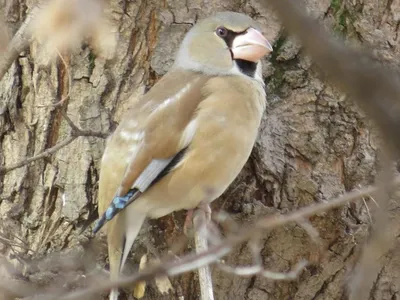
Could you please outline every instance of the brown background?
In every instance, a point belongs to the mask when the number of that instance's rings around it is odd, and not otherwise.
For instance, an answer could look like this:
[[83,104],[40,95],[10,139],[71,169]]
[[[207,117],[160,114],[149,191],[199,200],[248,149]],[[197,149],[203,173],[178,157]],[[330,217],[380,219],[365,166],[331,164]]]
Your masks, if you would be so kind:
[[[70,89],[70,98],[63,105],[71,119],[82,128],[111,132],[132,100],[145,92],[169,69],[181,39],[194,22],[217,11],[229,10],[247,13],[259,22],[276,51],[264,62],[264,70],[268,105],[256,146],[244,170],[220,200],[214,201],[214,209],[225,209],[240,223],[252,221],[262,216],[277,212],[285,213],[315,202],[324,201],[372,182],[377,169],[378,137],[363,113],[342,95],[317,76],[312,63],[295,39],[289,37],[271,10],[266,10],[256,1],[201,0],[171,1],[140,0],[134,1],[110,0],[107,14],[120,34],[115,59],[108,61],[97,57],[87,45],[66,60],[73,79]],[[0,208],[2,236],[16,243],[23,241],[30,251],[17,248],[17,252],[26,261],[60,251],[82,250],[90,237],[90,230],[78,235],[86,219],[96,211],[99,165],[106,141],[93,137],[81,137],[54,155],[0,176]],[[302,258],[320,262],[310,266],[294,282],[276,282],[260,277],[238,277],[213,269],[215,296],[217,300],[232,299],[346,299],[346,284],[368,233],[370,222],[367,207],[373,212],[375,204],[369,198],[310,219],[323,240],[323,247],[317,247],[303,229],[295,224],[265,234],[262,250],[265,268],[277,271],[288,271]],[[61,61],[45,66],[38,43],[34,43],[20,56],[0,83],[0,164],[4,166],[39,153],[68,137],[69,129],[58,108],[40,107],[68,94],[68,73]],[[400,57],[398,38],[400,19],[400,0],[307,0],[308,11],[336,34],[352,42],[372,48],[383,61],[396,64]],[[147,249],[160,255],[182,234],[183,212],[151,222],[134,247],[133,266]],[[381,261],[381,268],[370,293],[370,299],[400,299],[398,282],[400,261],[397,250],[393,249]],[[0,0],[0,4],[11,33],[18,28],[33,4],[30,0],[9,1]],[[175,299],[180,295],[189,300],[199,299],[196,275],[191,273],[172,279],[175,291],[164,298]],[[52,270],[45,276],[41,267],[22,274],[25,279],[45,285],[61,272]],[[226,259],[233,264],[251,264],[251,254],[244,244]],[[100,235],[95,257],[100,266],[107,264],[104,237]],[[0,252],[9,257],[18,268],[25,263],[17,259],[10,243],[0,244]],[[162,299],[160,294],[152,284],[145,299]],[[398,205],[391,203],[390,218],[398,218]],[[393,221],[391,229],[397,237],[400,233],[400,226]]]

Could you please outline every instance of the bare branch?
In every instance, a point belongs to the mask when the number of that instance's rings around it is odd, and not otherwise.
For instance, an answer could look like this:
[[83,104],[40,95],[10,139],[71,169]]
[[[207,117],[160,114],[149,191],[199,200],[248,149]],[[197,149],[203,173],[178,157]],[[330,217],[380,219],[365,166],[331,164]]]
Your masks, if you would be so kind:
[[[10,166],[0,167],[0,174],[3,174],[24,166],[38,160],[49,156],[53,154],[64,147],[68,145],[76,139],[81,136],[86,137],[96,137],[104,139],[109,135],[108,133],[89,130],[84,130],[75,125],[63,109],[61,108],[60,112],[63,117],[71,128],[71,134],[68,138],[63,141],[33,157],[21,160],[21,161]],[[60,102],[56,103],[57,106]],[[63,60],[64,64],[66,62]]]
[[[397,81],[398,77],[395,73],[377,64],[371,55],[360,51],[348,50],[342,43],[333,40],[323,32],[321,28],[308,18],[301,10],[301,5],[298,1],[280,0],[270,0],[280,14],[287,27],[298,35],[320,69],[327,73],[334,82],[346,92],[353,96],[364,110],[377,122],[390,146],[400,152],[400,118],[400,106],[397,102],[400,95],[400,88]],[[376,192],[386,193],[389,184],[399,185],[400,179],[396,178],[394,182],[388,182],[377,187],[368,187],[360,191],[351,192],[327,202],[312,205],[286,215],[277,215],[261,219],[253,226],[243,229],[238,229],[237,234],[231,235],[200,253],[187,255],[177,261],[165,261],[131,276],[122,278],[114,282],[104,281],[85,289],[77,290],[65,295],[47,295],[47,298],[64,299],[72,299],[85,298],[90,295],[109,290],[114,287],[129,285],[136,282],[152,279],[157,276],[172,276],[207,266],[211,263],[216,263],[236,246],[243,242],[257,238],[260,233],[292,222],[296,222],[302,225],[312,238],[317,236],[309,223],[303,223],[308,217],[326,211]],[[273,272],[265,270],[261,267],[259,253],[254,253],[255,265],[247,268],[232,268],[224,266],[228,271],[249,274],[257,274],[277,280],[295,278],[305,266],[304,262],[298,263],[293,271],[286,274]],[[63,112],[64,117],[72,129],[71,136],[64,143],[70,139],[69,143],[79,136],[93,136],[94,132],[81,130],[71,121],[67,115]],[[5,73],[12,61],[5,56],[0,62],[0,79]],[[17,47],[13,47],[9,53],[18,51]],[[370,258],[369,253],[374,253],[367,250],[365,258]],[[57,145],[38,155],[42,155],[46,152],[58,146]],[[378,226],[376,233],[383,228]],[[103,133],[98,133],[99,137],[103,137]],[[382,212],[387,208],[383,205]]]
[[291,280],[296,279],[301,272],[307,266],[308,262],[306,261],[301,261],[296,264],[294,268],[290,271],[286,273],[279,272],[275,272],[263,269],[262,265],[256,265],[248,267],[233,267],[226,265],[223,263],[218,264],[219,268],[225,272],[233,274],[240,276],[251,276],[260,275],[266,278],[274,280]]
[[[380,208],[376,211],[374,224],[369,243],[364,249],[359,263],[355,271],[355,275],[351,283],[351,289],[350,299],[368,299],[370,289],[378,271],[378,260],[389,248],[394,238],[388,237],[387,220],[387,207],[389,200],[390,166],[389,161],[400,154],[400,104],[398,100],[400,96],[399,73],[383,66],[369,53],[365,51],[359,51],[346,47],[343,42],[334,39],[324,32],[322,26],[318,26],[316,22],[310,19],[303,10],[301,1],[277,0],[269,0],[279,14],[289,31],[296,34],[321,71],[327,75],[343,91],[349,94],[379,127],[389,152],[384,168],[384,178],[380,177],[378,200]],[[268,1],[261,1],[264,5]]]
[[261,253],[261,245],[260,240],[261,236],[259,234],[258,238],[256,235],[252,240],[250,240],[249,244],[253,257],[254,265],[246,267],[235,267],[229,266],[222,260],[218,262],[218,266],[222,271],[236,275],[241,276],[251,276],[260,275],[267,278],[274,280],[292,280],[296,278],[304,268],[308,265],[308,261],[302,260],[296,264],[292,271],[285,273],[279,272],[275,272],[264,269],[263,264]]
[[[313,242],[318,245],[322,245],[322,242],[317,229],[313,227],[311,223],[306,219],[304,219],[297,222],[299,226],[303,228],[307,233]],[[362,200],[364,201],[364,199],[362,196]]]
[[[134,283],[141,281],[150,280],[157,276],[164,275],[173,276],[197,269],[206,265],[217,262],[231,251],[236,246],[258,235],[267,229],[270,230],[287,224],[293,222],[298,222],[316,214],[324,212],[338,207],[352,201],[359,199],[379,190],[378,187],[371,186],[363,189],[347,193],[339,197],[326,202],[315,204],[285,215],[276,215],[263,218],[254,224],[243,229],[239,230],[237,234],[231,235],[217,245],[210,246],[208,250],[200,253],[183,256],[180,260],[168,261],[161,263],[128,277],[122,277],[116,281],[105,281],[93,286],[83,289],[74,291],[67,294],[53,297],[54,298],[65,300],[80,299],[95,294],[108,291],[113,288],[122,286],[130,286]],[[277,279],[283,276],[277,275],[273,272],[263,271],[262,276],[276,275]],[[393,187],[400,185],[400,176],[390,183]],[[302,261],[293,272],[296,272],[300,267],[304,268]]]
[[0,234],[0,243],[2,243],[10,247],[11,248],[18,248],[29,251],[33,252],[29,247],[22,243],[18,243],[5,237]]
[[[39,154],[29,158],[21,160],[21,161],[12,165],[4,167],[0,167],[0,174],[4,174],[11,171],[22,167],[35,161],[48,157],[64,147],[68,145],[81,136],[86,137],[90,137],[106,138],[108,135],[108,133],[92,131],[90,130],[82,130],[72,123],[72,121],[67,117],[73,126],[71,135],[68,138],[52,147],[47,149]],[[63,116],[66,117],[66,115]]]
[[0,168],[0,174],[3,174],[24,166],[40,159],[42,159],[48,157],[69,144],[79,137],[77,136],[70,136],[70,137],[50,148],[44,151],[39,154],[29,158],[21,160],[21,161],[12,165]]
[[[5,53],[0,58],[0,81],[11,65],[21,52],[27,48],[32,38],[32,32],[28,29],[31,25],[34,19],[41,9],[40,5],[48,1],[42,0],[39,4],[34,7],[11,41]],[[102,138],[106,138],[108,135],[107,133],[91,131],[92,130],[83,130],[77,127],[70,119],[64,111],[61,111],[61,113],[71,128],[72,130],[71,136],[63,141],[33,157],[25,159],[10,166],[0,167],[0,175],[24,166],[40,159],[42,159],[51,155],[72,142],[80,136],[90,136]],[[65,60],[57,50],[58,54],[68,72],[69,82],[71,85],[71,75]],[[53,105],[58,106],[64,102],[69,97],[70,91],[69,91],[67,96],[58,102]]]
[[87,137],[97,137],[103,139],[107,138],[109,135],[109,133],[107,132],[103,132],[90,130],[86,130],[82,129],[75,125],[71,119],[69,117],[64,110],[61,110],[60,112],[63,117],[71,128],[72,130],[71,136],[72,135],[78,137],[82,136]]
[[390,199],[390,195],[392,190],[390,183],[393,178],[393,173],[391,167],[392,160],[389,154],[382,152],[382,169],[378,175],[377,182],[380,188],[376,193],[375,191],[376,198],[379,202],[379,209],[374,212],[375,222],[372,227],[371,234],[369,239],[362,251],[362,254],[355,269],[351,280],[349,286],[350,293],[349,298],[351,300],[360,300],[368,298],[375,279],[376,278],[380,268],[380,263],[379,259],[387,253],[395,241],[395,237],[388,228],[389,217],[388,216],[388,207]]

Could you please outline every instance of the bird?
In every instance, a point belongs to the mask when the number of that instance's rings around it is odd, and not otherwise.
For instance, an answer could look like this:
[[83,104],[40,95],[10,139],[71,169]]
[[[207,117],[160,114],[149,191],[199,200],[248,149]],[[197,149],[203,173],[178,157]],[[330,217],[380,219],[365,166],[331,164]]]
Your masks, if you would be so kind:
[[[258,131],[266,106],[266,96],[262,73],[261,59],[273,51],[273,47],[261,32],[259,25],[250,17],[241,13],[227,11],[217,13],[196,23],[185,35],[177,52],[174,63],[168,72],[146,93],[128,109],[116,129],[107,141],[100,168],[98,200],[98,212],[100,217],[93,230],[95,234],[107,223],[106,229],[111,280],[117,279],[122,271],[131,248],[143,223],[147,218],[156,219],[180,210],[192,210],[203,205],[207,206],[222,194],[238,175],[248,159],[258,135]],[[109,300],[118,300],[118,289],[112,289]]]

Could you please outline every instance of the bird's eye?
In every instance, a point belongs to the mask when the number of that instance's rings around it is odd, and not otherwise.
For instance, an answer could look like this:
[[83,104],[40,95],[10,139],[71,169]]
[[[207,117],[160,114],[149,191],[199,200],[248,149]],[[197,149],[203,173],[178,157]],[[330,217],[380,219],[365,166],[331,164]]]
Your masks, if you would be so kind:
[[227,36],[228,34],[228,30],[224,27],[218,27],[216,30],[216,32],[218,36],[223,38]]

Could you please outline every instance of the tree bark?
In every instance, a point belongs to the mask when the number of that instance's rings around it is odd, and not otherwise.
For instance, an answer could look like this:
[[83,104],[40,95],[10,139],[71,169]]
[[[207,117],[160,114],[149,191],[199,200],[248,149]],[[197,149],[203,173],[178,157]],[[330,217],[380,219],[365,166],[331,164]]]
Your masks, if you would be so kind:
[[[256,145],[248,162],[239,176],[221,198],[213,203],[213,210],[226,210],[239,224],[252,222],[265,215],[289,212],[316,202],[328,200],[343,193],[372,183],[377,171],[379,148],[379,136],[368,118],[344,96],[316,75],[316,70],[299,43],[286,32],[272,10],[266,10],[255,0],[244,1],[226,0],[160,1],[150,0],[126,1],[110,0],[106,12],[119,34],[115,58],[107,61],[97,56],[88,45],[83,45],[79,52],[65,57],[67,69],[61,59],[44,66],[40,44],[33,42],[28,50],[19,56],[0,83],[0,166],[6,167],[26,158],[37,155],[69,138],[70,127],[61,114],[62,108],[79,128],[111,133],[128,107],[152,86],[171,67],[175,52],[184,35],[196,20],[210,15],[217,11],[229,10],[247,13],[261,24],[265,34],[274,45],[274,52],[264,61],[264,73],[267,90],[267,108]],[[105,145],[105,139],[93,137],[79,137],[52,155],[0,176],[0,236],[20,245],[0,244],[0,252],[19,268],[25,264],[15,257],[30,261],[55,253],[85,250],[93,238],[89,230],[79,234],[86,221],[97,218],[97,186],[100,162]],[[370,213],[376,208],[373,199],[365,199],[330,212],[312,217],[309,222],[318,230],[323,245],[317,246],[302,227],[294,224],[265,233],[262,244],[262,255],[265,268],[277,271],[288,271],[302,258],[312,262],[296,281],[274,281],[257,276],[246,278],[224,273],[216,267],[212,267],[215,299],[300,299],[347,299],[346,284],[368,235],[371,222]],[[384,63],[396,65],[400,57],[398,38],[400,0],[307,0],[307,10],[323,24],[350,42],[372,48]],[[133,247],[130,272],[136,269],[142,254],[163,255],[182,235],[184,213],[180,212],[154,221],[150,221]],[[369,294],[370,299],[399,299],[400,256],[394,250],[381,259],[381,269]],[[162,297],[155,284],[150,283],[144,299],[199,299],[199,287],[196,273],[189,273],[170,280],[174,289]],[[14,34],[34,4],[30,1],[0,1],[5,22]],[[226,258],[227,263],[245,265],[252,263],[251,251],[244,245]],[[101,235],[94,237],[100,244],[95,249],[93,262],[107,268],[105,237]],[[49,280],[37,275],[39,268],[21,273],[25,279],[43,285],[57,275],[56,271],[49,272]],[[400,233],[400,228],[395,220],[398,215],[398,204],[392,203],[389,211],[396,238]],[[68,99],[59,107],[50,106],[68,95]],[[192,241],[184,251],[194,250]]]

